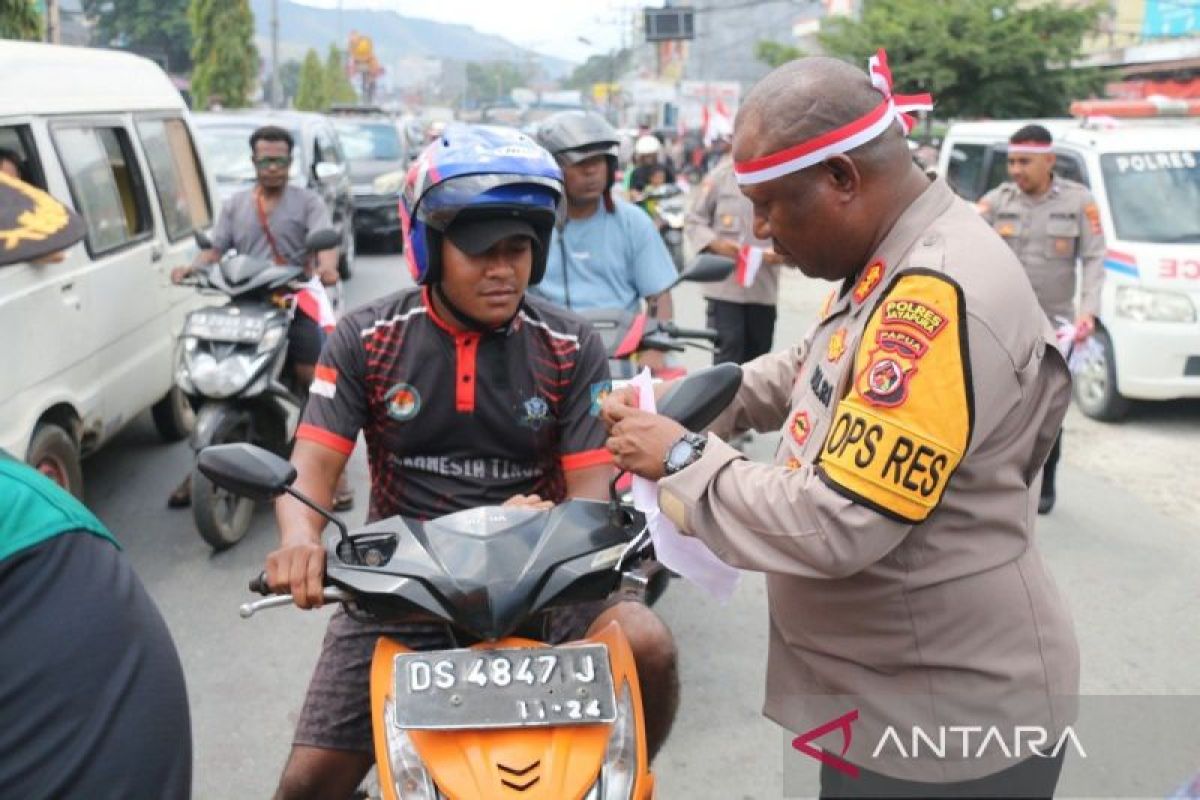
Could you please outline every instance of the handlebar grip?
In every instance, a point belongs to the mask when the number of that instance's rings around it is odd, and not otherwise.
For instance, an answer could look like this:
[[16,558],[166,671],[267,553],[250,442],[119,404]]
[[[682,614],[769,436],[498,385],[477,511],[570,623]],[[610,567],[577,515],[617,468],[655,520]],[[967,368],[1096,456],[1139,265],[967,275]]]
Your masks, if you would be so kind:
[[273,594],[272,588],[268,585],[265,570],[249,581],[249,591],[265,596]]
[[709,341],[715,343],[719,340],[719,335],[717,331],[710,329],[700,329],[680,328],[672,324],[668,326],[664,326],[663,330],[670,335],[676,338],[697,339]]

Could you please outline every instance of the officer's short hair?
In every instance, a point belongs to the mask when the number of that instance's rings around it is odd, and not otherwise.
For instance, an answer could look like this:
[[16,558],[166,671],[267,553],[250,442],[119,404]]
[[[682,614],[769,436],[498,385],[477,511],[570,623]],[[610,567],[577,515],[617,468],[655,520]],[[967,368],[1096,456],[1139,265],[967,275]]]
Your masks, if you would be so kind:
[[256,145],[259,141],[279,142],[287,143],[289,155],[294,150],[294,140],[290,132],[282,127],[272,125],[268,125],[259,128],[254,131],[250,137],[250,145],[253,153]]
[[1031,124],[1022,127],[1010,137],[1009,142],[1014,143],[1022,142],[1023,143],[1052,144],[1053,141],[1051,133],[1045,127],[1035,124]]

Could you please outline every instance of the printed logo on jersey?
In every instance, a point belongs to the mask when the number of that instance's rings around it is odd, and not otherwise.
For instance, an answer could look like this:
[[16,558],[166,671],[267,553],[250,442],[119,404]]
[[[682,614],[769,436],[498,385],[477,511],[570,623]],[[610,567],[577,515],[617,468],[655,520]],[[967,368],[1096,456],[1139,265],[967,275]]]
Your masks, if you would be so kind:
[[549,405],[545,399],[540,396],[534,396],[525,400],[522,407],[522,415],[519,420],[520,424],[537,431],[549,420],[550,414]]
[[387,413],[390,418],[397,421],[404,422],[412,419],[419,413],[421,406],[421,398],[416,388],[406,383],[399,383],[392,387],[385,396]]
[[593,416],[599,416],[604,401],[612,391],[612,381],[602,381],[590,385],[590,391],[591,403],[589,413]]

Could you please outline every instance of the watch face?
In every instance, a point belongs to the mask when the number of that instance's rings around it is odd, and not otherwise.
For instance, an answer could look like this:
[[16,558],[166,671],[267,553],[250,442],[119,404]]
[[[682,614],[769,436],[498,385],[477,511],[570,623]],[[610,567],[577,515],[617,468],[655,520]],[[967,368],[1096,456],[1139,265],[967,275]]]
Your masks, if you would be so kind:
[[686,440],[679,440],[670,449],[667,460],[667,470],[674,471],[681,469],[688,464],[695,454],[695,448],[693,444]]

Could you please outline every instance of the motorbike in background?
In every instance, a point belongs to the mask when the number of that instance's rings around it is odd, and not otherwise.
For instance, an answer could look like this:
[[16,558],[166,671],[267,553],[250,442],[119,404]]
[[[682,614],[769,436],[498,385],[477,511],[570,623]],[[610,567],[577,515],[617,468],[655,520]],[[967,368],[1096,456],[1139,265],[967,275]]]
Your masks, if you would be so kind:
[[[254,443],[280,455],[288,455],[304,399],[286,365],[289,327],[296,311],[295,293],[306,290],[304,265],[279,265],[270,260],[229,252],[199,275],[183,282],[229,298],[227,304],[199,309],[188,314],[177,349],[175,381],[196,410],[196,423],[189,442],[196,453],[211,445],[234,442]],[[229,493],[210,481],[200,469],[193,468],[191,483],[193,519],[202,538],[217,551],[239,542],[248,530],[255,505],[252,500]],[[341,240],[336,231],[325,229],[312,232],[305,241],[309,253],[336,247]],[[211,242],[199,231],[195,238],[201,249],[211,249]]]
[[[651,591],[637,574],[650,549],[637,547],[645,518],[612,487],[609,501],[572,499],[546,511],[505,507],[478,507],[425,521],[396,516],[350,532],[341,521],[294,490],[295,468],[277,455],[244,443],[209,448],[199,455],[199,470],[223,490],[263,501],[288,492],[318,511],[338,529],[325,534],[327,601],[342,603],[353,617],[392,622],[434,622],[446,626],[459,648],[417,652],[384,635],[377,642],[370,669],[370,702],[379,788],[385,800],[491,800],[508,796],[545,800],[650,800],[656,783],[649,769],[639,678],[629,643],[617,622],[581,640],[551,645],[540,636],[549,610],[603,600],[616,590]],[[726,363],[692,374],[663,399],[659,412],[696,431],[706,426],[727,406],[741,385],[741,368]],[[245,604],[240,613],[248,618],[261,609],[293,604],[289,594]],[[250,583],[253,591],[269,593],[262,574]]]
[[683,237],[684,221],[686,210],[684,189],[676,183],[666,183],[646,187],[637,203],[649,214],[664,241],[677,269],[683,270]]

